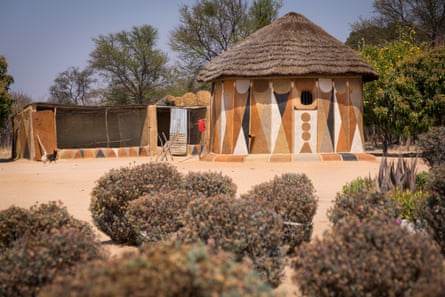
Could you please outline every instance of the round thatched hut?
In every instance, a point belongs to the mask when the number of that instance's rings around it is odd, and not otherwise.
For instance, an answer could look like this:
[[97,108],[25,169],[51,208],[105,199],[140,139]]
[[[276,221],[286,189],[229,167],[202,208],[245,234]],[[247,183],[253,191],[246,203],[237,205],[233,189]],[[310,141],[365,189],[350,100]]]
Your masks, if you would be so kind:
[[210,117],[210,138],[209,151],[214,154],[241,156],[252,154],[283,155],[296,156],[301,154],[334,153],[359,153],[364,151],[363,122],[363,83],[379,78],[377,74],[356,52],[333,37],[302,15],[297,13],[288,13],[271,24],[259,30],[217,57],[203,67],[198,76],[198,80],[213,83]]

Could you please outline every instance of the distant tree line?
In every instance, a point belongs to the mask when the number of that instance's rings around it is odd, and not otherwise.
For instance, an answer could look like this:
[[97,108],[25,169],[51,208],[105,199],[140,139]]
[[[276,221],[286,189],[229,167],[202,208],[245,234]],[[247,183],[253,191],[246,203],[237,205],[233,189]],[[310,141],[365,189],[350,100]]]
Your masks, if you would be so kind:
[[245,0],[199,0],[192,6],[184,5],[180,7],[180,24],[173,29],[170,38],[170,48],[178,54],[179,61],[174,65],[169,65],[168,55],[155,47],[159,32],[150,25],[134,27],[129,31],[123,31],[93,38],[95,48],[90,54],[89,66],[82,70],[77,67],[72,67],[58,74],[50,90],[50,102],[81,105],[96,104],[120,105],[153,103],[167,94],[177,96],[189,91],[194,92],[209,86],[197,84],[195,78],[202,65],[261,27],[269,24],[277,18],[278,12],[282,5],[282,0],[257,0],[252,2]]
[[[171,48],[177,55],[178,61],[171,66],[168,55],[155,47],[159,32],[149,24],[127,30],[93,38],[95,48],[91,53],[87,68],[71,67],[57,75],[50,89],[50,102],[84,105],[97,104],[117,105],[138,104],[151,104],[168,94],[178,96],[190,91],[209,88],[207,84],[197,84],[195,77],[203,65],[253,32],[275,20],[282,5],[282,0],[197,0],[193,6],[184,5],[180,7],[179,25],[172,30],[169,43]],[[382,143],[385,152],[394,143],[409,143],[432,126],[443,125],[445,120],[445,50],[441,46],[445,45],[445,0],[374,0],[375,15],[368,19],[360,19],[352,25],[346,44],[357,50],[368,63],[374,67],[379,74],[379,80],[364,85],[364,121],[367,135]],[[31,100],[25,94],[9,93],[9,87],[13,80],[7,73],[7,63],[5,58],[0,58],[0,123],[3,127],[14,106]]]

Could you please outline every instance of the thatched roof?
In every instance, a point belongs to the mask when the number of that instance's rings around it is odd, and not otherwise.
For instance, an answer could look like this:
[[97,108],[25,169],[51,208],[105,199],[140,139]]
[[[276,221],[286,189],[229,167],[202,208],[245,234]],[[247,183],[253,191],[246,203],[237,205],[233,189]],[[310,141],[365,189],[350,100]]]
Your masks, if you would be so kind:
[[314,75],[320,76],[329,75],[361,75],[365,81],[377,79],[378,75],[355,51],[338,40],[313,23],[301,14],[291,12],[252,34],[205,65],[198,75],[198,81],[211,81],[226,77],[240,77],[244,78],[252,77],[289,76]]

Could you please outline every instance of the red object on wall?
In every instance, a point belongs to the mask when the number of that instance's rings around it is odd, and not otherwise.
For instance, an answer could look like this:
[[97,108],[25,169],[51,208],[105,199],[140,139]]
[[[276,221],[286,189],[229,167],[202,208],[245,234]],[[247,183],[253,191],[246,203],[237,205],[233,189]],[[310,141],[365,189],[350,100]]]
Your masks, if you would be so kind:
[[203,119],[199,119],[197,123],[198,123],[198,128],[201,133],[205,131],[206,129],[205,121]]

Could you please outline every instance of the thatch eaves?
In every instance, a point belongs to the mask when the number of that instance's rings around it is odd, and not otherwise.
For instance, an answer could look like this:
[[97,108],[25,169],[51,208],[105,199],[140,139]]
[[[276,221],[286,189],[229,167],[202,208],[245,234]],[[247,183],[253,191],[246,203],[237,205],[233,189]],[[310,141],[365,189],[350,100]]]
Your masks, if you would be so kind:
[[286,76],[314,76],[361,75],[366,82],[379,78],[377,72],[363,60],[355,51],[332,36],[302,15],[297,13],[291,12],[280,18],[271,24],[260,29],[215,58],[204,66],[197,76],[197,80],[206,82],[227,77],[239,77],[244,78],[255,77]]

